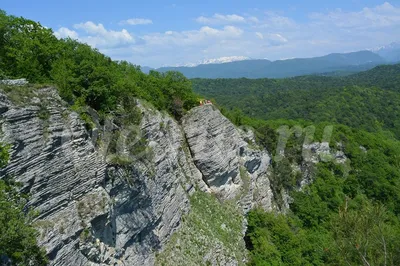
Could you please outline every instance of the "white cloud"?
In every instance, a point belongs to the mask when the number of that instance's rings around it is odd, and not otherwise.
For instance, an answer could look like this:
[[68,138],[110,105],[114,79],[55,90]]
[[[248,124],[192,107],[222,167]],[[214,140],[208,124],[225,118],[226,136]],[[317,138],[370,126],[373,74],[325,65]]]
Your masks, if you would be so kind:
[[280,34],[276,33],[272,34],[268,34],[266,38],[268,41],[269,45],[274,46],[279,46],[287,43],[288,41],[287,39]]
[[372,8],[365,7],[361,11],[355,12],[348,12],[338,9],[331,11],[327,13],[313,13],[309,16],[315,23],[322,24],[326,24],[333,25],[337,27],[351,29],[349,28],[366,29],[375,29],[384,27],[395,26],[400,26],[400,8],[395,7],[386,1],[385,3]]
[[220,31],[216,29],[206,26],[204,27],[202,27],[199,31],[199,33],[203,33],[207,35],[217,35]]
[[194,45],[198,46],[207,43],[224,40],[231,39],[239,38],[243,34],[243,30],[234,26],[226,26],[221,29],[218,29],[207,26],[203,26],[198,30],[184,31],[180,32],[172,31],[167,31],[164,33],[154,33],[143,36],[143,39],[150,45],[166,45],[187,46]]
[[99,34],[104,35],[108,32],[107,31],[102,24],[96,24],[91,21],[88,21],[88,22],[76,24],[74,26],[75,29],[80,29],[85,31],[90,34]]
[[238,23],[242,23],[246,22],[246,19],[244,17],[234,14],[228,15],[224,15],[216,13],[211,17],[207,17],[201,16],[196,19],[197,22],[201,24],[225,24]]
[[255,23],[259,23],[259,19],[257,17],[253,16],[252,16],[248,18],[248,21]]
[[263,34],[259,32],[255,32],[255,34],[259,39],[263,39],[264,38]]
[[78,33],[77,32],[64,27],[62,27],[55,31],[54,34],[55,36],[60,39],[63,38],[68,38],[68,37],[72,39],[78,39],[79,37]]
[[242,35],[244,31],[242,29],[232,26],[225,26],[221,32],[226,34],[226,37],[237,37]]
[[249,13],[233,14],[215,14],[209,17],[198,17],[197,22],[204,24],[197,28],[187,28],[181,31],[171,29],[160,32],[147,32],[140,36],[134,35],[121,27],[109,29],[102,24],[97,24],[89,21],[84,23],[76,24],[73,29],[61,28],[54,33],[58,38],[67,37],[76,38],[98,48],[103,52],[117,60],[127,60],[133,63],[157,67],[163,65],[174,65],[179,63],[198,62],[207,58],[215,58],[237,56],[243,56],[253,58],[267,58],[273,60],[284,58],[319,56],[334,52],[350,52],[383,45],[400,40],[400,7],[387,3],[372,7],[366,7],[362,9],[353,11],[335,9],[320,13],[313,13],[301,21],[281,12],[274,12],[258,10],[253,10]]
[[149,19],[139,18],[132,18],[130,19],[124,20],[119,23],[121,25],[142,25],[153,24],[153,21]]
[[289,30],[290,29],[294,29],[298,27],[298,24],[292,19],[288,17],[282,16],[274,12],[265,12],[265,17],[263,18],[259,27],[262,28],[272,29],[276,30],[281,29]]
[[94,47],[98,48],[102,48],[119,47],[133,44],[135,43],[135,39],[125,28],[120,31],[108,30],[101,24],[96,24],[90,21],[87,22],[73,25],[76,30],[80,30],[86,33],[86,35],[79,38],[81,41],[85,42]]

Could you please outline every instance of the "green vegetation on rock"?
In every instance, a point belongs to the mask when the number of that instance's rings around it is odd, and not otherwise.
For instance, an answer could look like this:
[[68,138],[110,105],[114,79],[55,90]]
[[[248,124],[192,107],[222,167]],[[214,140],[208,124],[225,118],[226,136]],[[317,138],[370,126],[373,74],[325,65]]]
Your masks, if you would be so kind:
[[168,111],[178,119],[183,115],[184,111],[197,104],[197,97],[192,91],[191,82],[178,72],[159,73],[153,70],[147,75],[142,72],[139,67],[125,61],[114,61],[87,45],[71,39],[64,39],[58,40],[54,35],[51,29],[46,28],[34,21],[20,17],[8,16],[5,12],[0,10],[0,35],[5,37],[0,39],[0,72],[3,77],[12,78],[26,78],[33,83],[45,83],[56,84],[63,99],[72,104],[76,103],[88,105],[103,114],[115,110],[120,103],[126,98],[135,97],[147,100],[158,109]]
[[9,160],[9,154],[8,149],[9,151],[9,146],[4,144],[0,143],[0,168],[2,168],[6,166]]
[[[295,162],[298,156],[293,150],[297,145],[296,136],[292,135],[287,143],[284,160],[273,163],[271,181],[274,192],[280,192],[280,187],[290,191],[292,202],[287,215],[270,213],[257,209],[250,212],[248,216],[248,226],[246,241],[250,254],[250,265],[398,265],[400,261],[399,241],[400,237],[400,160],[400,141],[386,132],[372,133],[335,124],[331,140],[331,148],[334,149],[336,143],[340,143],[350,168],[342,164],[331,161],[318,163],[311,172],[314,182],[299,191],[295,190],[297,182],[293,178],[290,161]],[[265,147],[273,149],[279,134],[275,130],[278,124],[285,124],[284,120],[266,122],[254,120],[254,125],[260,124],[257,133],[260,143]],[[321,130],[326,124],[316,124],[316,139],[318,140]],[[308,123],[303,121],[286,121],[287,126],[295,122],[304,128]],[[299,137],[300,143],[304,139]]]
[[[350,166],[330,161],[318,163],[310,172],[313,182],[300,190],[296,189],[302,176],[292,169],[292,165],[300,166],[304,158],[301,152],[305,134],[287,136],[284,159],[278,162],[273,161],[270,179],[275,195],[288,190],[292,200],[287,215],[267,213],[257,208],[249,213],[246,237],[247,251],[242,240],[244,217],[235,202],[219,202],[214,195],[196,191],[190,198],[191,211],[183,216],[182,224],[156,258],[160,265],[228,264],[234,261],[254,265],[400,265],[400,76],[400,65],[381,66],[366,72],[344,77],[307,76],[284,79],[243,79],[189,80],[179,72],[160,73],[155,71],[145,75],[139,67],[124,61],[114,61],[87,45],[71,39],[57,39],[52,31],[31,20],[10,16],[0,9],[0,78],[26,78],[32,83],[55,84],[62,98],[78,113],[89,129],[113,115],[111,140],[107,150],[115,156],[109,159],[110,163],[121,166],[133,163],[151,165],[153,155],[146,138],[135,131],[123,132],[130,126],[139,126],[143,117],[135,98],[141,99],[158,109],[169,113],[179,120],[186,111],[197,104],[197,96],[192,90],[192,82],[196,92],[208,98],[213,98],[222,106],[221,111],[237,125],[246,125],[254,128],[258,145],[269,150],[273,157],[279,140],[278,130],[283,124],[289,128],[299,125],[302,134],[309,125],[315,127],[315,141],[321,140],[325,126],[334,125],[334,131],[329,144],[335,150],[339,143]],[[47,263],[44,251],[38,247],[36,238],[38,234],[32,226],[34,212],[26,209],[27,197],[19,193],[14,183],[5,178],[0,181],[0,264],[9,260],[16,265],[43,265]],[[88,202],[80,201],[77,206],[79,217],[83,223],[96,213],[106,213],[108,199],[88,198]],[[20,104],[36,95],[33,85],[19,87],[0,85],[12,103]],[[46,127],[51,114],[45,102],[39,101],[38,116]],[[4,168],[9,160],[8,147],[0,143],[0,168]],[[250,181],[244,169],[240,169],[244,192],[248,191]],[[42,221],[35,224],[45,232],[51,226],[51,222]],[[101,121],[93,121],[88,106],[96,110]],[[82,241],[90,237],[90,230],[84,229],[80,236]],[[121,143],[129,147],[130,157],[121,152]],[[167,125],[160,121],[160,130],[167,130]],[[127,176],[127,183],[133,185]]]
[[[259,209],[251,211],[248,216],[249,225],[246,235],[246,242],[250,255],[249,265],[400,265],[399,241],[400,237],[400,140],[400,108],[399,65],[377,67],[367,72],[346,77],[334,78],[310,76],[279,80],[250,80],[242,79],[194,80],[196,91],[210,98],[215,98],[226,116],[237,125],[251,125],[254,129],[258,144],[269,150],[273,156],[277,155],[276,150],[283,126],[292,130],[288,136],[285,148],[285,156],[278,162],[273,160],[270,179],[274,193],[279,194],[282,189],[288,191],[292,199],[289,209],[285,215],[281,214],[267,213]],[[302,165],[303,159],[302,148],[305,138],[307,127],[313,127],[315,131],[312,141],[322,141],[325,126],[333,126],[332,137],[327,140],[333,152],[342,151],[347,159],[341,163],[330,160],[320,162],[308,170],[313,182],[303,187],[300,192],[297,188],[302,177],[294,173],[292,165]],[[300,134],[296,135],[296,126]]]
[[[25,206],[27,202],[27,197],[21,194],[17,189],[17,184],[9,179],[1,179],[0,182],[0,264],[5,265],[10,262],[13,265],[46,265],[47,261],[46,254],[44,250],[38,246],[36,238],[38,235],[37,231],[32,227],[32,221],[35,216],[35,212],[31,210],[26,210]],[[5,167],[9,159],[8,151],[8,147],[0,143],[0,168]]]
[[[242,264],[246,256],[246,248],[241,243],[243,224],[243,217],[237,206],[232,202],[227,202],[221,203],[212,195],[202,192],[196,192],[190,197],[191,208],[190,213],[184,216],[181,228],[174,234],[169,242],[161,253],[157,255],[157,264],[162,265],[224,265],[229,262],[232,258]],[[214,254],[217,249],[219,254]]]

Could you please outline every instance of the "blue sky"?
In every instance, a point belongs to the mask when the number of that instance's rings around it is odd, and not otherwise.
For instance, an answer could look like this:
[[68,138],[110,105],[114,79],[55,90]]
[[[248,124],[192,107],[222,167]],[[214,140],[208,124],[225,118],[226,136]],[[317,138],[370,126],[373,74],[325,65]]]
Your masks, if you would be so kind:
[[68,36],[89,44],[116,60],[126,60],[136,64],[157,67],[165,65],[177,65],[198,62],[207,59],[237,57],[264,58],[274,60],[297,57],[307,57],[318,56],[334,52],[348,52],[376,47],[400,40],[400,1],[351,0],[321,1],[290,1],[286,0],[272,1],[258,0],[236,1],[217,0],[211,1],[162,1],[158,0],[134,1],[117,0],[113,1],[79,1],[75,0],[65,1],[34,1],[2,0],[0,6],[9,14],[26,17],[38,21],[43,25],[51,28],[59,38]]

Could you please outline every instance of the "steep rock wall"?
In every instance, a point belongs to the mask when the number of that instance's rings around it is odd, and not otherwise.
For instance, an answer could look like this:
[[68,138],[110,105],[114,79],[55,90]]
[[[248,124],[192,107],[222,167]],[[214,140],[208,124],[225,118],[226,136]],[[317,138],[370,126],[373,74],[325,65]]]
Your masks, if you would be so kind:
[[[112,265],[120,263],[127,265],[152,265],[157,263],[156,254],[160,253],[161,262],[173,264],[187,262],[189,266],[202,263],[238,265],[245,262],[246,253],[243,238],[246,223],[243,214],[258,205],[266,210],[283,210],[281,205],[276,203],[270,181],[271,167],[271,158],[268,152],[256,146],[252,130],[238,129],[211,104],[194,108],[183,117],[181,126],[168,115],[156,110],[144,103],[136,102],[141,114],[140,123],[124,125],[115,124],[112,118],[101,125],[96,119],[96,112],[88,110],[94,120],[96,127],[88,132],[78,114],[70,111],[53,88],[37,89],[28,88],[18,95],[0,91],[0,141],[11,144],[11,159],[7,167],[0,170],[0,179],[10,175],[23,184],[22,190],[32,196],[28,205],[39,210],[40,214],[35,224],[40,233],[39,243],[46,248],[52,265]],[[330,153],[326,145],[314,143],[311,163],[317,163],[319,152]],[[225,203],[221,205],[214,197],[204,197],[202,193],[209,193]],[[183,253],[180,243],[186,243],[188,253]],[[231,223],[226,223],[227,217],[232,217]],[[287,209],[287,198],[283,207]],[[109,148],[116,142],[116,148]],[[195,204],[191,213],[191,203]]]
[[215,193],[223,199],[230,199],[239,198],[245,212],[257,204],[268,210],[274,208],[273,197],[269,181],[267,177],[271,159],[267,151],[249,147],[256,147],[254,138],[245,138],[246,133],[238,129],[212,105],[206,105],[193,108],[184,118],[182,124],[194,162],[202,174],[203,179],[211,191]]
[[[194,191],[195,187],[204,188],[199,172],[184,149],[185,139],[177,123],[168,116],[141,107],[144,115],[139,127],[141,134],[151,148],[151,159],[146,163],[139,160],[123,166],[107,162],[107,152],[94,146],[95,141],[91,138],[77,114],[69,111],[53,89],[32,90],[32,97],[23,101],[23,105],[13,103],[4,93],[0,93],[1,141],[12,144],[10,164],[0,172],[0,177],[11,176],[23,184],[23,191],[31,195],[30,206],[39,210],[40,214],[35,224],[41,233],[39,243],[46,248],[52,265],[88,265],[113,264],[121,261],[128,265],[153,264],[155,251],[161,248],[180,224],[181,216],[190,210],[188,195]],[[99,130],[106,137],[106,130],[100,128]],[[161,125],[166,125],[168,129],[163,129]]]

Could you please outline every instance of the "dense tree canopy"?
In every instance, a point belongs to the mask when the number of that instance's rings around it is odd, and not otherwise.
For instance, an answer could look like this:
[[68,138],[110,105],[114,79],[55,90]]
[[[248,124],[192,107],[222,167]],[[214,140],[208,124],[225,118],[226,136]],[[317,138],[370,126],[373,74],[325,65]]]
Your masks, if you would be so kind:
[[[281,185],[289,190],[293,201],[290,205],[290,212],[286,215],[278,215],[257,210],[251,211],[248,218],[249,224],[246,239],[250,254],[250,265],[396,265],[400,264],[400,160],[400,141],[384,132],[372,133],[335,124],[330,146],[335,147],[335,143],[341,143],[344,152],[350,163],[348,169],[334,162],[320,162],[312,172],[314,182],[301,191],[293,190],[298,184],[296,179],[291,178],[292,172],[290,166],[300,154],[295,152],[296,148],[301,152],[301,147],[296,147],[297,143],[302,143],[303,139],[292,136],[285,151],[285,157],[292,163],[273,163],[273,169],[270,177],[274,191]],[[298,121],[257,121],[245,117],[243,121],[256,127],[259,142],[267,147],[276,145],[277,134],[275,130],[281,124],[308,126],[310,122]],[[326,124],[314,124],[316,128],[316,140],[320,139],[321,130]]]
[[[334,125],[334,132],[330,144],[333,148],[339,142],[350,163],[350,169],[345,173],[343,167],[332,162],[320,162],[312,173],[315,181],[301,191],[294,190],[299,180],[290,167],[302,161],[301,147],[304,136],[300,137],[293,136],[288,139],[284,161],[272,163],[271,181],[274,190],[289,189],[293,200],[287,215],[267,213],[257,209],[249,213],[246,240],[250,253],[250,265],[400,265],[400,70],[400,65],[381,66],[367,72],[344,77],[307,76],[284,79],[218,79],[214,80],[196,79],[191,81],[178,72],[160,73],[152,70],[147,76],[139,67],[124,61],[116,62],[87,45],[71,39],[57,39],[52,31],[31,20],[9,16],[0,9],[0,78],[27,78],[30,82],[56,84],[63,99],[77,107],[88,105],[99,111],[100,115],[115,111],[120,106],[132,105],[132,98],[141,98],[153,104],[158,109],[167,111],[179,119],[185,111],[197,104],[197,97],[192,91],[192,81],[196,92],[208,98],[215,98],[222,110],[235,124],[253,126],[259,144],[266,148],[274,155],[278,137],[277,129],[282,125],[304,127],[311,125],[316,127],[316,141],[326,125]],[[13,182],[3,179],[0,183],[0,262],[11,259],[14,264],[27,265],[39,265],[47,263],[44,253],[36,244],[36,231],[30,226],[34,213],[24,209],[27,199],[17,191]],[[0,169],[8,163],[7,147],[0,144]]]
[[197,103],[197,98],[192,91],[191,82],[180,73],[174,72],[160,73],[153,71],[148,75],[141,72],[140,67],[124,61],[116,62],[87,45],[71,39],[64,39],[58,40],[50,29],[45,28],[38,23],[24,18],[8,16],[4,11],[0,11],[0,76],[11,78],[26,78],[33,83],[48,83],[57,85],[63,98],[71,103],[87,104],[101,112],[108,112],[115,109],[118,104],[125,98],[130,96],[144,99],[155,105],[156,108],[168,111],[179,118],[184,110],[189,109]]
[[[95,109],[102,115],[119,110],[121,105],[125,110],[131,110],[135,107],[132,99],[139,98],[146,100],[152,104],[158,109],[168,111],[178,119],[182,116],[185,111],[197,104],[197,97],[192,91],[191,82],[180,73],[176,72],[160,73],[153,71],[148,75],[141,72],[140,67],[124,61],[116,62],[87,45],[71,39],[57,39],[51,30],[44,27],[37,22],[20,17],[8,16],[4,11],[0,10],[0,79],[7,78],[27,78],[30,83],[55,84],[59,91],[62,98],[72,105],[73,110],[81,111],[86,104]],[[26,209],[27,197],[20,194],[16,184],[6,177],[2,177],[0,181],[0,264],[11,262],[14,265],[42,265],[46,264],[45,252],[37,246],[35,229],[31,225],[35,212]],[[0,168],[5,167],[9,159],[8,146],[0,145]]]
[[299,176],[295,175],[291,168],[293,164],[301,164],[303,159],[301,151],[304,138],[304,134],[298,137],[293,134],[288,139],[283,160],[279,162],[272,161],[272,169],[270,175],[271,187],[275,194],[280,194],[283,188],[289,191],[293,200],[287,215],[270,213],[257,209],[250,212],[248,218],[249,224],[245,240],[250,253],[249,265],[400,265],[400,259],[400,108],[400,64],[390,66],[380,66],[372,70],[345,77],[306,76],[286,79],[219,79],[213,80],[199,79],[193,80],[195,91],[209,98],[214,98],[224,114],[236,124],[253,127],[259,144],[268,149],[274,157],[278,139],[278,128],[283,125],[290,127],[298,126],[304,130],[308,125],[317,128],[314,137],[316,141],[320,141],[324,127],[330,124],[334,128],[330,143],[331,148],[335,149],[339,143],[348,160],[348,167],[332,162],[319,162],[311,172],[314,182],[299,191],[295,189],[299,184]]
[[345,77],[334,77],[306,76],[283,79],[217,79],[213,80],[197,79],[192,80],[195,92],[210,98],[214,98],[218,103],[229,110],[240,109],[244,115],[265,120],[288,119],[301,119],[313,122],[331,122],[344,124],[352,127],[364,129],[369,131],[390,130],[398,137],[400,137],[400,78],[400,65],[393,65],[389,66],[379,66],[372,70]]

